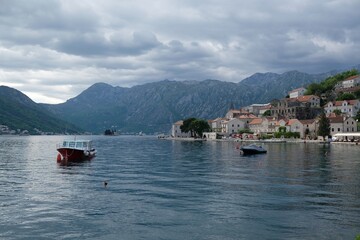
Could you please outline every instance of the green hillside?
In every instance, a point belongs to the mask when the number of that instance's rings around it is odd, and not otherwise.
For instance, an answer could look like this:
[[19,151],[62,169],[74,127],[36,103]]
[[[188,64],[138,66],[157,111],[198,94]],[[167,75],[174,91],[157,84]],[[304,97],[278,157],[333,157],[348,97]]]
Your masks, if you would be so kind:
[[18,130],[22,131],[27,130],[30,134],[51,133],[77,133],[82,131],[81,129],[71,124],[59,119],[54,116],[41,106],[37,104],[25,95],[14,89],[0,85],[0,124],[8,127],[13,130]]

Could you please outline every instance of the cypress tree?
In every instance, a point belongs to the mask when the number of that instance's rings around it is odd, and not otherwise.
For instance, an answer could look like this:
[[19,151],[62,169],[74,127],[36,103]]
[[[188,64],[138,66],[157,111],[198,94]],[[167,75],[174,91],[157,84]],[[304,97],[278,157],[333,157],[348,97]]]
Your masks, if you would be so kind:
[[318,134],[318,135],[323,137],[324,140],[325,138],[325,136],[329,136],[330,134],[330,122],[328,118],[326,116],[324,112],[320,115],[319,125]]

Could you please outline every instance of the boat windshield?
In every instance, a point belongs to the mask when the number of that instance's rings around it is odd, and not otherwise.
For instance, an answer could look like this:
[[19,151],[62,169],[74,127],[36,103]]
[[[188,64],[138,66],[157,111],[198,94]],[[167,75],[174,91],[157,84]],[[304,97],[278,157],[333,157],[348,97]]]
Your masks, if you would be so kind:
[[91,147],[91,143],[88,141],[63,141],[62,147],[72,148],[83,149],[87,149]]

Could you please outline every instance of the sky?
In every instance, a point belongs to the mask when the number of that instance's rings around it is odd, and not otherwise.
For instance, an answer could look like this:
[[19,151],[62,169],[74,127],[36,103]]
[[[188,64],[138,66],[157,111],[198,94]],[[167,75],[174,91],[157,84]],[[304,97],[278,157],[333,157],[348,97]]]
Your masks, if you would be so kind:
[[354,0],[205,0],[129,0],[79,0],[75,1],[65,0],[0,0],[0,84],[20,90],[37,103],[61,103],[80,94],[94,83],[104,82],[114,86],[127,87],[168,79],[177,81],[214,79],[224,81],[238,82],[258,72],[269,72],[282,73],[294,70],[310,73],[320,73],[360,64],[360,0]]

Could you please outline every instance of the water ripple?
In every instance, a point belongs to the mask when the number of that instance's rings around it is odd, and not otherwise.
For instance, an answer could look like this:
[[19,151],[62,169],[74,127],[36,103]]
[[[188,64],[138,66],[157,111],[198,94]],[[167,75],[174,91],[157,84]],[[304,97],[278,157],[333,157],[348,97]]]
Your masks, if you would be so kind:
[[[1,239],[120,239],[168,239],[339,239],[353,239],[360,231],[360,175],[359,148],[347,146],[307,144],[267,144],[268,154],[248,157],[240,155],[234,142],[187,142],[158,140],[152,137],[115,137],[89,136],[94,142],[99,154],[94,160],[65,165],[56,164],[55,144],[62,140],[62,136],[20,137],[0,137],[0,235]],[[105,188],[103,181],[109,182]]]

